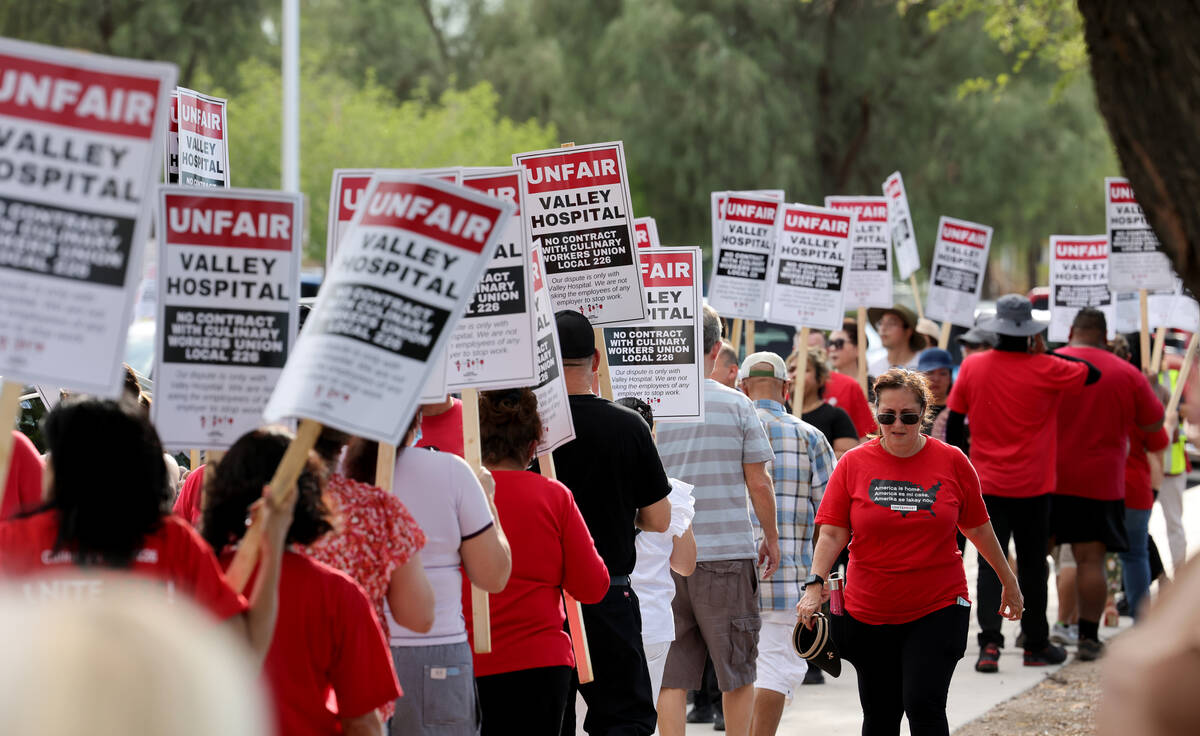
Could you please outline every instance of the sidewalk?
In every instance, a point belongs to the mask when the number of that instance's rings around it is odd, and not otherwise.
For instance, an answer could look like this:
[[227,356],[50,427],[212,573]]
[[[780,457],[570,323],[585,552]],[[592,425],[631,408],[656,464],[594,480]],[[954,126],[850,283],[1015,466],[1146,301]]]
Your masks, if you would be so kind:
[[[1006,623],[1004,630],[1007,646],[1001,658],[999,674],[975,673],[974,664],[978,654],[976,638],[979,629],[973,613],[967,651],[956,670],[949,694],[948,709],[949,724],[952,731],[977,718],[998,704],[1034,686],[1048,675],[1058,671],[1062,666],[1030,668],[1022,666],[1023,652],[1014,645],[1019,623]],[[854,667],[846,663],[840,678],[827,677],[824,685],[801,687],[785,711],[778,734],[794,734],[815,732],[831,736],[859,734],[861,727],[861,715]],[[1184,522],[1188,532],[1189,555],[1200,551],[1200,494],[1190,492],[1185,496]],[[1151,534],[1168,560],[1163,561],[1169,566],[1164,521],[1157,505],[1151,519]],[[974,594],[977,555],[969,543],[964,557],[969,590]],[[1052,573],[1049,583],[1048,617],[1053,624],[1057,610],[1057,596]],[[1119,628],[1101,628],[1102,638],[1108,639],[1132,625],[1132,619],[1122,616]],[[689,724],[687,732],[690,736],[714,732],[710,724]],[[903,720],[901,734],[909,734],[907,722]]]

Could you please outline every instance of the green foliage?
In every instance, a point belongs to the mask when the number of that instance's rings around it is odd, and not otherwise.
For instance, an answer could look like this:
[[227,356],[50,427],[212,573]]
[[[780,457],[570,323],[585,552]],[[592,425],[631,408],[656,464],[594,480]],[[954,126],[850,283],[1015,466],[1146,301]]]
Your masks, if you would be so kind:
[[[497,115],[498,94],[484,81],[462,91],[448,90],[435,100],[422,93],[401,104],[369,74],[361,87],[329,71],[310,72],[316,61],[306,57],[301,89],[301,187],[307,198],[309,227],[307,256],[320,260],[324,257],[327,209],[333,168],[398,168],[458,165],[511,165],[511,152],[549,147],[555,144],[554,128],[533,122],[517,123]],[[280,151],[281,83],[278,69],[254,60],[243,65],[236,84],[241,91],[229,95],[231,181],[237,186],[278,188],[280,180]],[[214,94],[227,94],[218,87]]]

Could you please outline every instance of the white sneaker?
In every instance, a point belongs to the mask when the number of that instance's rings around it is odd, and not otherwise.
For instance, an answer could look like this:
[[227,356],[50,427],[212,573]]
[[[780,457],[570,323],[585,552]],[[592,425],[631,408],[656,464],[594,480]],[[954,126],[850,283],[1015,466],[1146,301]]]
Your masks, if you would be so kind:
[[1068,625],[1060,623],[1055,623],[1052,628],[1050,636],[1051,641],[1058,644],[1074,646],[1078,645],[1078,624]]

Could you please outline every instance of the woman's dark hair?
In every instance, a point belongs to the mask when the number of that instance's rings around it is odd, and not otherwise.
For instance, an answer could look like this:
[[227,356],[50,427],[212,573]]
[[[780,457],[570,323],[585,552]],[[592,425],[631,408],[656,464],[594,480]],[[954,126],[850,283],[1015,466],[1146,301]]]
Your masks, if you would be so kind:
[[494,465],[506,460],[513,460],[519,463],[529,462],[529,447],[540,440],[542,433],[542,425],[537,409],[537,397],[529,387],[509,390],[481,392],[479,396],[479,413],[481,453],[484,464]]
[[858,344],[858,325],[856,319],[848,318],[844,318],[841,329],[846,333],[848,342],[856,347]]
[[932,422],[932,415],[933,395],[926,377],[923,373],[913,371],[900,367],[893,367],[875,380],[874,391],[876,398],[876,410],[878,403],[878,398],[881,392],[892,389],[907,390],[920,405],[920,412],[922,416],[922,427]]
[[634,397],[621,397],[614,402],[637,412],[644,419],[650,429],[654,430],[654,419],[652,407],[644,400]]
[[[345,477],[362,483],[376,484],[379,442],[358,437],[350,437],[346,452],[342,461],[342,469]],[[422,415],[419,407],[405,433],[405,439],[418,428]],[[397,459],[404,448],[397,447]]]
[[162,517],[169,513],[171,495],[161,441],[145,413],[132,397],[112,400],[80,395],[63,399],[44,419],[43,433],[46,440],[53,477],[50,498],[41,510],[56,510],[61,518],[54,550],[72,553],[77,564],[130,567],[146,536],[159,528]]
[[[245,520],[249,507],[263,495],[292,438],[291,433],[280,427],[265,427],[249,432],[238,439],[221,460],[211,478],[206,478],[205,501],[202,523],[203,536],[218,555],[229,545],[241,539],[246,530]],[[334,528],[329,520],[330,513],[323,499],[321,482],[322,472],[321,462],[313,453],[297,481],[298,495],[293,520],[286,539],[289,544],[309,545]]]

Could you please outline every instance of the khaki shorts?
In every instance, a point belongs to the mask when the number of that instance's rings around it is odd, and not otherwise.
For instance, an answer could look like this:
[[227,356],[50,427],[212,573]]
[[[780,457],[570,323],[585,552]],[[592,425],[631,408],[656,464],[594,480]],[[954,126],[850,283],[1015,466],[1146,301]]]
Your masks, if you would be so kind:
[[668,654],[662,684],[663,689],[700,689],[706,656],[712,659],[719,689],[728,692],[755,683],[758,638],[761,622],[758,608],[757,573],[754,559],[699,562],[691,577],[683,577],[671,572],[677,589],[672,604],[676,635]]

